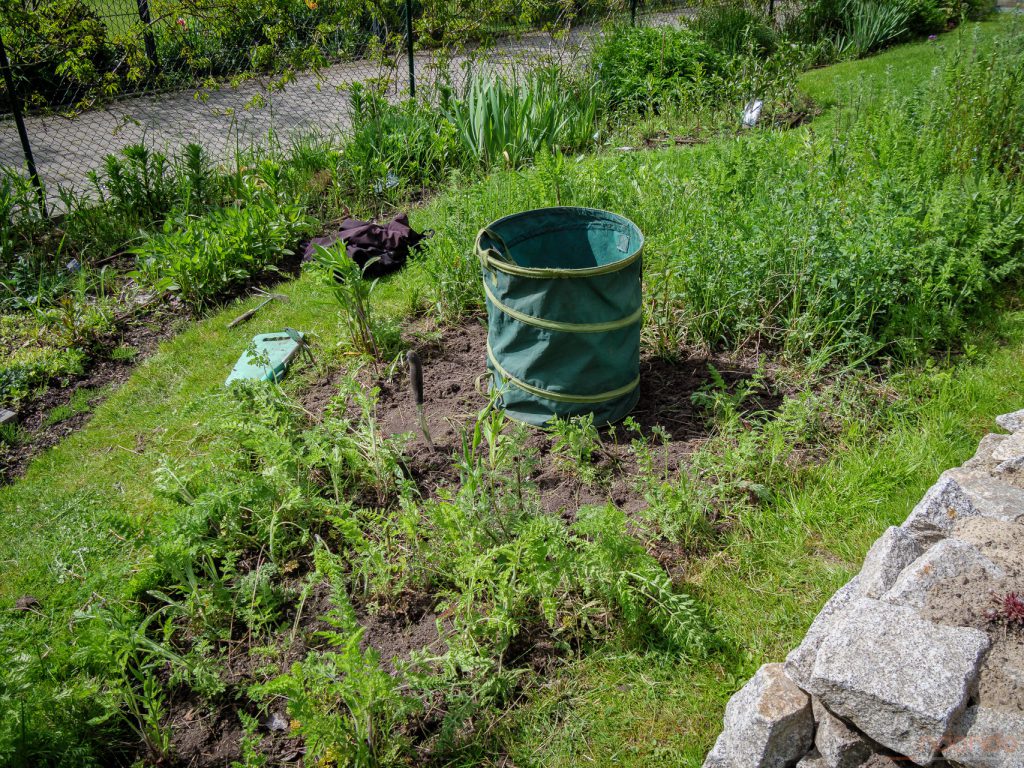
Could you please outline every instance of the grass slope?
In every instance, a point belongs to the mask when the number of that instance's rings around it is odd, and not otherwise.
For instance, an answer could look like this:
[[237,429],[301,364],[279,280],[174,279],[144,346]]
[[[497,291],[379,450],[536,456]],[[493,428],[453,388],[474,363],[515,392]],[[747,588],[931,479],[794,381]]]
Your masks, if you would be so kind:
[[1020,383],[1024,378],[1024,312],[1007,314],[990,355],[972,363],[914,381],[923,402],[881,438],[849,434],[848,447],[818,470],[812,480],[745,522],[748,535],[734,538],[729,548],[704,562],[697,576],[701,595],[721,623],[720,630],[734,642],[733,663],[724,667],[693,665],[656,654],[617,653],[608,649],[586,658],[564,674],[509,726],[513,760],[518,764],[566,766],[590,763],[597,765],[698,766],[720,730],[725,701],[761,664],[781,660],[798,642],[825,600],[856,572],[870,544],[888,525],[899,524],[940,472],[972,456],[979,436],[993,429],[992,416],[1023,404]]
[[[607,649],[580,661],[506,721],[502,742],[516,762],[569,766],[588,759],[598,764],[698,764],[716,732],[726,698],[762,662],[779,658],[798,638],[826,597],[850,575],[871,542],[888,524],[899,521],[942,469],[965,459],[997,413],[1019,406],[1019,382],[1024,379],[1024,316],[1010,313],[998,330],[1001,344],[979,344],[986,353],[948,372],[921,374],[903,383],[904,395],[921,402],[879,440],[874,435],[846,434],[843,450],[816,472],[814,478],[742,522],[744,534],[732,538],[729,547],[700,564],[694,579],[730,644],[727,664],[697,668],[663,657]],[[305,275],[276,289],[290,296],[287,303],[271,303],[248,325],[228,331],[226,322],[257,302],[244,300],[213,313],[158,349],[96,412],[86,427],[35,461],[23,479],[0,491],[0,604],[8,606],[21,595],[33,595],[45,609],[45,615],[24,618],[4,646],[33,634],[46,645],[59,646],[72,611],[95,595],[115,596],[159,538],[166,508],[152,493],[152,473],[162,456],[181,459],[203,449],[196,436],[218,407],[211,397],[252,334],[288,325],[314,334],[326,360],[337,362],[338,320],[330,295],[312,276]],[[413,225],[439,231],[430,259],[461,259],[479,225],[536,199],[536,172],[499,173],[479,185],[453,191],[413,214]],[[938,64],[943,43],[918,43],[869,59],[807,73],[801,86],[828,109],[820,120],[829,122],[853,92],[909,91]],[[380,284],[373,301],[381,315],[400,318],[424,300],[432,283],[429,259]],[[665,163],[684,178],[713,147],[584,160],[619,173],[644,173]],[[672,247],[658,241],[663,222],[648,217],[643,198],[614,201],[648,232],[652,249]],[[980,25],[980,35],[993,35],[1001,22]],[[290,390],[302,387],[302,375],[286,383]],[[801,142],[802,128],[790,140]]]

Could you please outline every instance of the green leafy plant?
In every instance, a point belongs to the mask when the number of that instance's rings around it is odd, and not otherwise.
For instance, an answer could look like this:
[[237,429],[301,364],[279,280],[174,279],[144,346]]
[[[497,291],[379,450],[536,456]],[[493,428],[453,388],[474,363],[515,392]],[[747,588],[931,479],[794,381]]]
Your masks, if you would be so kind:
[[278,578],[280,569],[273,563],[268,562],[238,576],[233,585],[236,613],[250,630],[258,634],[275,627],[279,622],[285,607],[294,597],[293,593],[281,585]]
[[[401,456],[402,438],[385,435],[377,422],[375,410],[379,391],[375,388],[367,389],[357,378],[358,372],[354,370],[340,382],[338,396],[328,405],[325,418],[319,429],[306,433],[304,440],[308,459],[312,466],[327,473],[333,498],[338,504],[351,494],[365,495],[378,505],[386,505],[407,493],[408,487]],[[355,414],[349,416],[350,407]]]
[[601,453],[601,437],[593,422],[593,413],[586,416],[554,420],[549,427],[552,434],[552,453],[561,467],[576,475],[586,484],[595,484],[601,479],[602,471],[595,463]]
[[753,395],[765,388],[766,376],[764,370],[760,367],[749,377],[738,382],[731,390],[720,373],[714,366],[709,364],[708,371],[711,379],[709,383],[691,395],[691,402],[709,412],[719,424],[733,424],[741,419],[741,408]]
[[355,768],[373,768],[402,762],[408,742],[400,727],[418,704],[400,692],[399,683],[380,667],[378,653],[359,649],[365,631],[358,624],[341,582],[340,566],[328,564],[331,555],[320,548],[316,555],[318,567],[333,575],[331,599],[334,606],[323,618],[332,628],[319,633],[333,650],[313,652],[304,661],[293,664],[287,673],[254,688],[253,695],[264,700],[280,697],[286,699],[288,711],[304,739],[309,759]]
[[364,270],[347,255],[344,243],[329,247],[315,246],[315,260],[322,269],[323,281],[329,287],[339,306],[342,324],[345,331],[345,341],[354,352],[370,356],[374,360],[380,360],[391,348],[394,342],[394,332],[376,318],[369,299],[377,284],[376,280],[364,279]]
[[160,623],[164,617],[157,611],[141,620],[131,612],[119,607],[111,606],[96,609],[93,613],[81,616],[82,620],[93,622],[97,632],[104,636],[87,647],[86,653],[111,669],[105,693],[107,712],[93,720],[92,725],[98,725],[113,717],[120,717],[138,734],[151,758],[159,762],[171,757],[170,732],[164,724],[166,712],[166,691],[159,677],[160,671],[166,666],[188,667],[185,659],[171,648],[153,638],[150,633],[150,625]]
[[756,54],[765,55],[773,52],[777,44],[776,35],[769,19],[764,16],[762,9],[755,10],[744,0],[715,0],[701,6],[694,21],[693,26],[712,47],[729,56],[733,56],[746,53],[749,45]]
[[642,642],[650,631],[679,652],[697,656],[709,650],[711,639],[698,602],[688,595],[675,589],[665,571],[646,551],[641,543],[627,532],[625,514],[611,505],[580,510],[573,530],[587,542],[580,547],[577,583],[585,596],[597,595],[606,607],[613,610],[635,642]]
[[352,120],[351,136],[347,139],[341,158],[341,182],[362,198],[398,200],[412,190],[442,184],[451,170],[464,164],[462,150],[457,141],[455,128],[437,109],[423,102],[410,99],[395,105],[374,87],[356,83],[349,90]]
[[200,217],[167,222],[162,233],[148,238],[133,250],[137,258],[137,278],[157,289],[171,291],[192,307],[198,309],[221,296],[230,288],[246,280],[277,269],[284,257],[291,255],[296,244],[312,231],[312,223],[300,207],[265,197],[260,197],[244,207],[223,208]]
[[577,85],[556,67],[530,71],[521,78],[503,76],[485,69],[474,70],[468,79],[465,94],[461,99],[447,98],[443,105],[467,154],[486,168],[506,166],[518,167],[532,160],[545,147],[558,147],[568,151],[581,148],[592,142],[599,114],[597,94],[594,88]]
[[613,27],[593,48],[590,64],[603,97],[611,109],[627,113],[655,112],[669,105],[712,94],[718,87],[724,68],[722,57],[697,32],[672,26],[644,27]]
[[[0,362],[0,404],[10,406],[18,403],[53,379],[68,378],[82,372],[86,357],[84,350],[75,346],[75,339],[64,336],[62,324],[52,318],[59,313],[44,312],[37,318],[24,315],[0,315],[0,344],[13,351]],[[83,307],[80,314],[74,315],[82,324],[90,322],[88,311]],[[110,326],[104,326],[97,331],[107,330]]]

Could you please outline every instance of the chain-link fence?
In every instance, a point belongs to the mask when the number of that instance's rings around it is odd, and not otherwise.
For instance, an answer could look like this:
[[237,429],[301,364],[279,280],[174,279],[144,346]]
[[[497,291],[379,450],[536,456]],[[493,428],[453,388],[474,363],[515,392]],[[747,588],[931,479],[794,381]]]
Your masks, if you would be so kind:
[[606,23],[669,23],[687,12],[683,3],[663,2],[653,5],[632,0],[597,0],[512,3],[505,0],[393,0],[381,3],[364,0],[49,0],[0,0],[5,17],[0,29],[9,63],[0,80],[0,167],[37,175],[51,207],[59,206],[59,189],[89,192],[88,173],[102,165],[105,156],[137,142],[172,154],[188,143],[200,143],[215,160],[227,161],[242,149],[276,140],[285,141],[297,132],[343,133],[347,127],[352,85],[371,82],[394,100],[413,95],[429,98],[441,85],[459,91],[473,66],[488,66],[505,71],[554,63],[575,67]]

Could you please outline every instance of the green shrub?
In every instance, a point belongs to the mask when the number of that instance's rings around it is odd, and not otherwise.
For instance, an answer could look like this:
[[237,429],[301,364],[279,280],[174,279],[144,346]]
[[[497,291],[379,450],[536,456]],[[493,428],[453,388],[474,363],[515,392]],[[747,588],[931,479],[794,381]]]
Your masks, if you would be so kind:
[[[88,4],[82,0],[44,0],[37,5],[17,0],[0,0],[0,29],[16,78],[19,95],[30,107],[53,105],[68,105],[105,95],[120,82],[120,76],[112,72],[119,51],[109,41],[107,28]],[[8,98],[5,83],[0,78],[0,96]]]
[[452,125],[429,104],[410,99],[395,105],[374,89],[357,83],[351,87],[350,96],[352,126],[341,155],[340,172],[343,183],[364,198],[400,199],[414,189],[440,185],[451,170],[463,165],[463,156]]
[[807,43],[817,43],[823,41],[834,41],[844,28],[843,19],[843,11],[847,0],[810,0],[802,6],[798,13],[787,19],[784,28],[785,37]]
[[312,223],[300,206],[278,202],[268,197],[259,197],[244,207],[231,207],[213,211],[201,217],[168,220],[162,233],[150,237],[133,251],[137,257],[137,278],[155,288],[175,292],[187,304],[194,308],[200,308],[222,295],[230,288],[253,277],[275,270],[284,257],[291,255],[301,239],[312,232]]
[[775,32],[770,22],[761,11],[753,10],[742,0],[719,0],[701,7],[692,25],[713,48],[730,56],[744,53],[750,50],[758,54],[769,54],[775,50],[777,44]]
[[812,43],[829,40],[841,53],[857,56],[862,56],[910,35],[921,35],[940,32],[957,23],[963,18],[980,19],[991,11],[993,4],[987,0],[900,0],[896,2],[881,0],[812,0],[787,22],[785,30],[787,36],[800,41]]
[[[157,36],[158,58],[171,77],[188,81],[198,77],[219,76],[251,71],[268,71],[321,66],[336,58],[352,58],[371,40],[367,3],[347,0],[248,0],[227,4],[206,0],[197,3],[180,2],[174,11],[175,23],[162,25]],[[389,29],[403,28],[393,23]]]
[[908,29],[913,34],[925,34],[941,32],[945,30],[950,21],[958,21],[959,19],[953,16],[952,8],[939,0],[909,0],[908,5],[909,14]]
[[697,32],[675,27],[620,27],[611,28],[595,46],[591,55],[591,68],[603,95],[612,110],[644,113],[716,91],[725,68],[722,58]]
[[153,5],[153,31],[159,69],[148,59],[134,5],[101,14],[83,0],[45,0],[30,3],[23,0],[1,0],[0,23],[26,99],[33,107],[86,106],[152,80],[171,87],[233,74],[313,68],[363,52],[372,39],[371,16],[387,28],[398,29],[398,8],[371,7],[360,0],[249,0],[227,4],[210,0],[172,0]]

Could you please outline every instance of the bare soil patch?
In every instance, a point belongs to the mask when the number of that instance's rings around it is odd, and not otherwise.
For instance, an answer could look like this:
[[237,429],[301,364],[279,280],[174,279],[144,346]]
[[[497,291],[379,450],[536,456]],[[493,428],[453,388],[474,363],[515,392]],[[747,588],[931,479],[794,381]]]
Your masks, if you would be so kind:
[[[405,453],[410,474],[425,495],[435,496],[439,488],[456,486],[459,478],[452,457],[461,449],[462,437],[486,404],[486,326],[479,316],[443,333],[442,340],[426,343],[416,349],[423,363],[424,410],[433,446],[428,444],[419,427],[415,402],[405,371],[387,379],[367,380],[367,385],[378,387],[377,420],[386,435],[409,435]],[[645,355],[641,361],[641,397],[631,416],[645,436],[650,437],[656,429],[666,432],[669,439],[657,448],[663,465],[671,474],[710,436],[712,427],[705,412],[693,402],[692,395],[712,384],[709,365],[717,370],[730,389],[753,377],[757,364],[756,356],[740,357],[683,351],[675,362]],[[630,512],[643,508],[644,500],[632,486],[637,467],[630,443],[632,436],[620,424],[602,429],[602,447],[596,464],[610,480],[597,486],[587,486],[552,457],[553,438],[545,430],[533,429],[524,447],[536,452],[539,461],[532,479],[540,490],[543,506],[548,513],[571,515],[584,505],[611,502]],[[316,418],[321,417],[326,406],[337,393],[342,372],[336,372],[308,388],[302,404]],[[775,410],[782,400],[770,375],[765,390],[752,397],[745,407],[749,412]]]

